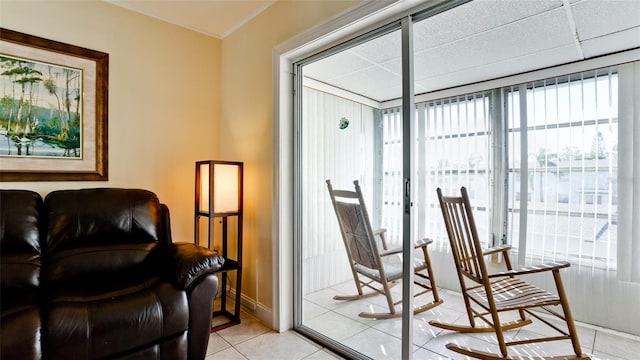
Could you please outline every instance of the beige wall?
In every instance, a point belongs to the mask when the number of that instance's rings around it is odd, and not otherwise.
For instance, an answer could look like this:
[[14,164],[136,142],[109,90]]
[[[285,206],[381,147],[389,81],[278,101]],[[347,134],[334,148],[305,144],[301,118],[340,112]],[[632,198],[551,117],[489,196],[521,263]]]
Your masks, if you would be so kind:
[[359,1],[279,1],[222,41],[222,107],[220,153],[223,159],[245,161],[245,221],[244,232],[245,246],[243,286],[243,294],[255,300],[266,309],[272,308],[273,285],[274,281],[272,254],[273,242],[278,240],[272,238],[272,188],[273,184],[272,131],[273,121],[272,116],[274,96],[272,85],[272,49],[277,45],[300,33],[333,17],[359,3]]
[[272,143],[272,48],[286,40],[356,5],[360,1],[279,1],[223,40],[212,38],[96,0],[71,1],[51,0],[36,1],[2,0],[0,4],[0,23],[2,27],[21,32],[109,53],[109,182],[42,182],[2,183],[0,187],[33,189],[44,195],[54,189],[112,186],[145,188],[154,191],[171,209],[174,241],[191,241],[193,237],[193,211],[194,161],[206,159],[235,160],[245,162],[245,202],[244,235],[245,240],[243,294],[256,302],[267,312],[271,311],[274,279],[272,255],[272,185],[273,174]]
[[162,202],[167,203],[171,210],[174,241],[193,241],[193,194],[195,161],[217,157],[219,152],[221,41],[100,1],[23,1],[1,0],[0,5],[0,25],[5,28],[62,42],[109,53],[109,106],[108,110],[109,182],[47,182],[1,183],[0,187],[33,189],[44,195],[55,189],[113,186],[146,188],[157,193]]

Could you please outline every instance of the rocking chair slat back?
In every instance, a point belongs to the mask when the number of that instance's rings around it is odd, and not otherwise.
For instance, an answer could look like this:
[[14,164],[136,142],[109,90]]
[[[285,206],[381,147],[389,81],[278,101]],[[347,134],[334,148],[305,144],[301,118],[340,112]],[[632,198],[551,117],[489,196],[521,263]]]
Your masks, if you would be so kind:
[[481,246],[477,240],[477,235],[473,215],[470,210],[470,205],[464,203],[464,198],[458,197],[450,197],[442,196],[442,191],[438,188],[437,190],[445,224],[453,254],[456,267],[463,275],[477,283],[481,284],[486,273],[486,269],[483,257],[481,256],[482,252]]
[[335,201],[335,207],[336,213],[340,220],[339,222],[345,243],[345,245],[351,253],[352,259],[355,263],[362,265],[375,270],[379,270],[380,265],[375,254],[376,246],[372,243],[373,235],[369,233],[367,215],[362,205],[358,203],[350,203]]

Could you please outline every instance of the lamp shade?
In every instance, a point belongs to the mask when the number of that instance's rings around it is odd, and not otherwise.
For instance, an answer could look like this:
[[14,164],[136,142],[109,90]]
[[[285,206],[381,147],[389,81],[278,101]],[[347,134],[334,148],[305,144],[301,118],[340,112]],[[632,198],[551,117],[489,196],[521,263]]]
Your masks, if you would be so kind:
[[201,214],[222,215],[237,214],[242,211],[242,202],[243,162],[236,162],[208,160],[196,162],[196,212]]
[[210,165],[208,162],[204,162],[197,165],[197,171],[198,173],[196,178],[197,180],[196,191],[200,194],[196,197],[199,204],[198,209],[204,212],[208,212],[210,207],[209,206],[210,197],[209,193],[210,181]]
[[241,173],[239,165],[231,164],[222,164],[214,163],[214,178],[213,182],[214,192],[213,201],[214,199],[213,208],[214,213],[220,213],[239,212],[240,208],[239,202],[240,198],[239,194],[240,188],[240,179]]

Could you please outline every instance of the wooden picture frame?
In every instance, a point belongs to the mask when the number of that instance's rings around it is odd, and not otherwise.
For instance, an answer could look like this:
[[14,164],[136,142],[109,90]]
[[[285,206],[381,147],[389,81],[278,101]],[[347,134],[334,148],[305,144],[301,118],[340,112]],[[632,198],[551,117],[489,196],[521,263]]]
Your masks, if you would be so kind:
[[24,181],[108,181],[108,53],[101,52],[0,28],[0,182]]

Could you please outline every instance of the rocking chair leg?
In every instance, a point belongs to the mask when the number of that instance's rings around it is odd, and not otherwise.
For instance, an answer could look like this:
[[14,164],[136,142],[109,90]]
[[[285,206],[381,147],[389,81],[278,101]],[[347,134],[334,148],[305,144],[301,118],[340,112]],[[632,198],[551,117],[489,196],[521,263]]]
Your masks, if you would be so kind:
[[396,314],[395,307],[392,297],[389,284],[386,280],[387,279],[382,279],[382,283],[384,291],[385,297],[386,295],[387,303],[389,308],[389,312],[392,314]]
[[426,268],[429,280],[432,293],[433,293],[434,303],[440,304],[442,301],[439,296],[437,288],[433,274],[430,258],[427,251],[426,247],[423,247],[422,250],[426,265]]
[[560,275],[559,270],[552,271],[554,279],[555,280],[561,304],[562,309],[565,316],[567,325],[571,339],[572,345],[575,353],[577,357],[582,356],[582,352],[574,322],[568,302],[562,281]]
[[504,337],[503,331],[497,311],[492,311],[492,318],[498,343],[503,357],[507,357],[508,356],[508,352]]
[[475,327],[476,326],[475,322],[475,318],[472,310],[471,305],[469,298],[466,294],[466,289],[463,288],[463,297],[465,304],[465,305],[467,312],[467,316],[471,327]]

